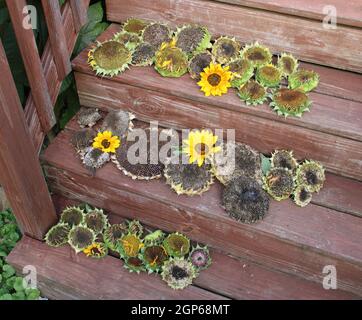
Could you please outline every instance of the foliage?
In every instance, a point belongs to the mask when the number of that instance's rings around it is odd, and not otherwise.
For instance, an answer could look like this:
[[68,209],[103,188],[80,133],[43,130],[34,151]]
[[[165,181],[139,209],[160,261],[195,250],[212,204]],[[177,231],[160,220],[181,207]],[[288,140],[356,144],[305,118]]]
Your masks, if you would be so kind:
[[14,247],[17,241],[20,239],[21,235],[18,229],[15,219],[9,209],[3,212],[0,212],[0,300],[34,300],[39,298],[40,294],[39,290],[28,288],[24,289],[23,282],[23,278],[16,276],[14,268],[7,264],[5,260],[7,256]]

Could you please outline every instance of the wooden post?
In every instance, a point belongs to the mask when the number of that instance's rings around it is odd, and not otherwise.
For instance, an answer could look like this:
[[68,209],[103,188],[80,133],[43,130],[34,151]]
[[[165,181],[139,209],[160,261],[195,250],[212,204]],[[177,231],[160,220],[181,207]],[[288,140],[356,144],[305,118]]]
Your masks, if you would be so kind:
[[34,99],[38,116],[43,130],[45,133],[49,132],[56,122],[52,104],[49,94],[48,86],[45,79],[42,66],[40,59],[33,32],[33,30],[24,28],[23,23],[24,17],[23,10],[27,5],[25,0],[5,0],[9,11],[17,41],[23,60],[29,82],[31,89],[31,93]]
[[74,0],[70,0],[70,4],[72,11],[75,28],[77,33],[79,32],[82,27],[87,21],[87,6],[84,5],[84,1]]
[[58,77],[60,81],[64,79],[71,71],[71,67],[65,35],[64,29],[63,27],[61,14],[60,10],[59,1],[49,0],[42,0],[42,4],[46,21],[48,28],[49,39],[51,44],[51,47],[57,69]]
[[0,69],[2,73],[0,79],[0,180],[20,227],[23,232],[31,237],[41,240],[49,227],[55,223],[57,219],[55,209],[53,204],[32,142],[26,124],[22,108],[3,47],[0,40]]

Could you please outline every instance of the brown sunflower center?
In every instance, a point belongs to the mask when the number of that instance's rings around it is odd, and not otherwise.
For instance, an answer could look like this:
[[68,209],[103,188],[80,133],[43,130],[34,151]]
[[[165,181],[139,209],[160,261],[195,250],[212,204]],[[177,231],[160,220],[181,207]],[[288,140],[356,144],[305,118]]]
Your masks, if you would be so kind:
[[288,71],[286,72],[291,73],[293,69],[292,63],[290,59],[285,59],[283,60],[284,68]]
[[111,144],[108,139],[103,139],[101,143],[104,148],[109,148]]
[[304,188],[300,191],[300,195],[299,196],[301,201],[306,201],[308,197],[308,193]]
[[207,145],[204,143],[200,143],[195,146],[195,148],[197,153],[203,156],[204,156],[208,153],[209,149]]
[[101,249],[100,251],[98,247],[92,247],[91,250],[91,254],[94,255],[100,255],[102,254]]
[[116,41],[110,41],[103,44],[95,50],[94,54],[94,58],[98,65],[102,68],[108,70],[120,68],[129,59],[130,53],[128,49],[123,44]]
[[276,69],[273,67],[264,67],[263,69],[262,67],[262,72],[264,75],[264,76],[272,78],[277,77],[277,73],[278,73],[277,69]]
[[221,46],[222,49],[224,54],[227,56],[231,56],[234,55],[235,51],[235,48],[232,43],[223,43]]
[[172,269],[172,273],[171,271],[173,277],[177,280],[181,280],[187,277],[188,277],[188,275],[187,271],[178,266],[174,266]]
[[260,60],[264,60],[265,58],[264,54],[260,51],[252,51],[247,55],[249,60],[257,61]]
[[142,266],[142,260],[137,257],[130,257],[127,261],[129,264],[135,267],[139,267]]
[[209,84],[213,86],[218,86],[221,81],[221,76],[215,73],[211,74],[210,74],[207,79]]
[[318,179],[315,173],[311,171],[307,171],[306,174],[306,179],[308,183],[308,184],[313,185],[314,185],[318,183]]

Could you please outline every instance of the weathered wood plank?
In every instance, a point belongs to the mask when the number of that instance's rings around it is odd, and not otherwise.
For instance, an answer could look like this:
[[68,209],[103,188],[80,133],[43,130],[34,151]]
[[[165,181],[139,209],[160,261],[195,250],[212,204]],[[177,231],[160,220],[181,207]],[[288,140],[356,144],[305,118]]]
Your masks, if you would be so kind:
[[258,8],[266,10],[308,18],[320,21],[324,20],[327,14],[324,11],[324,7],[331,6],[336,9],[337,17],[337,23],[349,26],[358,27],[362,27],[362,7],[359,0],[353,0],[349,1],[347,6],[345,1],[341,0],[327,0],[329,1],[321,0],[302,1],[296,0],[218,0],[216,1],[254,8]]
[[114,165],[110,164],[98,171],[96,177],[92,178],[82,166],[69,142],[69,131],[59,135],[45,153],[44,158],[47,163],[46,172],[53,191],[73,199],[87,202],[128,218],[136,218],[148,225],[169,231],[178,230],[185,233],[194,239],[237,256],[244,256],[262,264],[290,273],[295,274],[320,283],[322,269],[326,264],[336,265],[339,273],[339,285],[342,289],[356,293],[362,294],[362,257],[359,245],[361,239],[360,228],[362,220],[356,217],[321,207],[312,205],[305,209],[296,207],[291,201],[272,202],[269,214],[262,222],[252,225],[241,224],[229,218],[220,205],[221,187],[217,183],[204,195],[196,199],[192,197],[178,196],[162,181],[145,182],[132,180],[120,174]]
[[42,4],[48,29],[49,39],[51,46],[52,52],[57,69],[58,78],[61,82],[71,71],[70,57],[69,56],[65,34],[62,22],[62,18],[58,1],[42,0]]
[[[83,73],[75,73],[76,81],[81,104],[90,107],[100,107],[110,109],[126,109],[136,114],[139,119],[145,121],[156,120],[166,127],[185,128],[211,127],[212,128],[235,129],[236,139],[240,141],[251,145],[263,153],[270,153],[275,149],[287,149],[294,150],[296,156],[300,159],[310,158],[320,161],[332,172],[362,180],[362,142],[348,139],[294,125],[296,120],[283,121],[283,117],[277,120],[284,122],[273,121],[277,117],[272,114],[267,106],[249,107],[240,106],[240,102],[237,96],[231,93],[219,99],[213,97],[209,99],[198,93],[198,88],[188,79],[176,81],[167,78],[167,85],[161,77],[152,77],[153,70],[146,68],[141,76],[141,69],[133,69],[117,79],[118,81],[99,78]],[[141,83],[141,78],[147,78],[153,88],[147,90],[121,83],[121,81],[130,82],[134,85]],[[317,118],[322,121],[322,114],[318,117],[318,105],[299,122],[305,124],[304,120],[316,113]],[[155,88],[157,83],[163,83],[169,92],[169,94],[159,93]],[[270,114],[271,119],[255,116],[261,113]],[[183,95],[188,99],[182,99],[174,95]],[[333,121],[338,126],[339,117]],[[188,100],[191,95],[194,101]],[[124,80],[132,77],[132,81]]]
[[252,42],[256,40],[271,47],[272,51],[276,53],[287,51],[295,54],[303,60],[329,66],[358,72],[362,73],[362,53],[356,44],[362,42],[362,35],[359,29],[340,26],[336,29],[324,29],[322,23],[317,21],[244,7],[238,7],[213,1],[185,0],[167,0],[147,1],[139,0],[123,1],[107,0],[106,4],[108,21],[121,22],[134,16],[150,20],[156,20],[167,21],[174,25],[193,22],[206,25],[215,36],[224,34],[233,35],[242,42]]
[[4,49],[0,40],[0,70],[1,70],[0,85],[0,179],[17,220],[23,232],[37,239],[42,239],[45,233],[48,229],[56,220],[55,210],[50,197],[39,163],[36,152],[32,144],[27,126],[24,117],[22,108],[7,60]]
[[23,26],[24,15],[23,10],[27,4],[25,0],[14,1],[6,0],[7,5],[18,44],[22,57],[31,90],[31,95],[34,99],[36,110],[42,129],[45,133],[49,132],[56,122],[55,116],[53,110],[53,106],[50,98],[48,86],[44,75],[44,71],[40,59],[32,28],[26,30]]
[[[362,86],[362,75],[355,73],[331,68],[319,65],[302,62],[300,67],[314,70],[320,74],[320,82],[318,87],[312,92],[338,97],[344,99],[360,102],[362,102],[362,90],[360,89]],[[87,55],[89,48],[87,48],[77,57],[73,61],[73,66],[75,69],[83,72],[89,68],[86,63],[87,59]],[[120,30],[120,25],[116,24],[112,24],[96,39],[101,42],[111,38],[114,34]]]
[[[197,286],[234,299],[336,299],[353,299],[357,296],[340,290],[324,290],[321,285],[307,280],[277,271],[272,270],[243,258],[236,258],[222,253],[214,249],[210,249],[211,256],[213,261],[210,268],[200,273],[199,277],[193,281]],[[78,201],[71,200],[55,194],[52,198],[60,213],[66,206],[79,205]],[[119,216],[111,213],[107,213],[111,223],[119,223],[125,220]],[[144,225],[146,229],[153,229]]]
[[82,27],[87,21],[87,6],[84,6],[84,2],[77,0],[70,0],[70,4],[73,14],[73,20],[76,31],[78,33]]
[[[49,92],[53,104],[54,106],[61,86],[61,82],[57,76],[56,66],[53,57],[50,42],[48,42],[45,47],[41,60],[46,80],[48,84]],[[24,112],[27,124],[28,124],[35,148],[39,153],[41,148],[45,135],[41,127],[38,115],[36,112],[34,98],[30,94],[26,103]],[[62,19],[63,27],[65,31],[69,56],[71,55],[77,38],[77,34],[74,26],[72,12],[68,1],[62,6]],[[83,0],[86,7],[88,7],[90,0]]]
[[191,286],[180,292],[171,289],[158,277],[143,274],[130,273],[122,267],[123,263],[119,259],[109,256],[102,259],[91,259],[81,254],[76,255],[70,247],[52,248],[39,241],[24,237],[7,258],[8,262],[21,272],[24,266],[29,265],[36,266],[38,284],[42,294],[51,299],[68,299],[117,300],[121,299],[144,300],[163,300],[167,299],[184,300],[203,300],[226,299],[221,296],[196,287]]

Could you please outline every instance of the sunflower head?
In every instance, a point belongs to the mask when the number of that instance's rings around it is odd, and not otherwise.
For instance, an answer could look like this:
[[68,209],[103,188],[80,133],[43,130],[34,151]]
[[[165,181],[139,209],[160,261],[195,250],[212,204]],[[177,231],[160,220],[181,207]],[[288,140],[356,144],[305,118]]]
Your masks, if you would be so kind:
[[147,271],[143,261],[140,257],[136,256],[137,257],[129,257],[125,259],[124,266],[130,273],[134,272],[138,274],[141,272]]
[[71,143],[79,153],[80,153],[91,145],[93,140],[96,136],[96,132],[92,129],[91,128],[87,128],[74,132],[72,135],[71,140],[70,138]]
[[266,65],[259,68],[258,69],[256,73],[256,80],[262,85],[266,87],[274,87],[279,86],[280,83],[282,79],[282,75],[279,69],[275,66],[271,64]]
[[179,289],[183,289],[192,284],[193,279],[197,277],[197,272],[192,263],[188,261],[183,258],[175,258],[169,260],[165,262],[163,266],[161,275],[163,280],[172,288],[176,290]]
[[232,74],[231,82],[231,86],[235,88],[238,88],[244,84],[253,77],[254,73],[254,68],[252,64],[247,60],[239,58],[233,61],[228,64],[229,70]]
[[104,241],[109,249],[110,249],[116,252],[119,241],[128,231],[128,226],[126,223],[114,224],[106,228],[103,235],[104,239]]
[[100,149],[102,152],[107,153],[115,153],[117,148],[119,147],[121,143],[119,138],[117,137],[119,136],[114,136],[111,131],[102,131],[104,132],[99,132],[97,136],[94,138],[93,147],[93,148]]
[[133,124],[132,120],[136,118],[135,117],[132,113],[127,112],[123,110],[119,110],[115,111],[110,111],[105,117],[101,127],[101,131],[108,131],[112,132],[112,135],[121,138],[125,137],[128,133],[133,127]]
[[242,57],[247,60],[251,62],[254,67],[260,67],[271,63],[272,59],[272,55],[269,49],[268,48],[261,45],[257,42],[256,43],[248,45],[246,45],[241,54]]
[[211,166],[207,164],[203,164],[201,167],[196,164],[186,164],[178,163],[180,164],[167,163],[165,167],[164,174],[166,181],[171,187],[178,195],[183,194],[191,196],[196,195],[200,195],[208,190],[213,182],[213,175],[211,171]]
[[164,262],[168,259],[168,255],[164,247],[160,245],[149,245],[151,246],[146,246],[142,251],[142,258],[144,262],[149,273],[155,272],[159,272],[161,269]]
[[274,200],[280,201],[289,198],[293,191],[295,186],[294,181],[294,177],[292,171],[285,168],[272,168],[267,174],[264,178],[264,183],[263,187],[269,194]]
[[211,41],[211,35],[208,31],[206,27],[195,25],[185,25],[177,30],[175,34],[176,42],[176,46],[186,53],[189,57],[196,53],[200,52],[205,50],[211,46],[210,39]]
[[123,28],[124,31],[135,34],[140,35],[144,29],[148,24],[145,20],[140,19],[136,18],[130,18],[124,23]]
[[205,94],[206,97],[211,95],[216,96],[220,96],[223,94],[227,93],[228,89],[231,85],[230,81],[232,74],[229,70],[229,67],[223,67],[219,64],[210,63],[210,65],[203,70],[200,75],[201,79],[198,83],[202,90]]
[[183,144],[182,153],[186,154],[189,158],[189,164],[197,163],[199,167],[202,166],[206,159],[210,159],[216,153],[221,151],[221,147],[214,145],[217,143],[218,137],[208,130],[195,130],[190,132],[187,139],[183,140]]
[[110,40],[103,43],[99,43],[96,47],[90,50],[88,54],[88,62],[97,75],[108,76],[114,76],[126,70],[131,62],[132,56],[131,50],[122,43],[114,40]]
[[180,48],[176,47],[174,39],[173,41],[167,43],[163,43],[159,50],[156,52],[155,59],[155,68],[162,76],[167,77],[180,77],[187,72],[188,64],[188,60],[186,55]]
[[286,117],[290,115],[297,117],[301,117],[304,112],[309,111],[311,104],[311,102],[308,97],[305,93],[299,90],[288,89],[286,88],[282,88],[275,91],[272,96],[272,101],[270,105],[277,113],[278,115],[282,115]]
[[144,245],[142,241],[137,235],[128,233],[129,234],[124,235],[119,241],[118,249],[121,256],[124,257],[135,257],[139,254],[140,250]]
[[110,156],[108,153],[104,153],[101,149],[90,147],[88,147],[81,152],[81,158],[85,167],[91,171],[93,173],[95,173],[95,169],[97,169],[103,167],[106,163],[110,161]]
[[231,218],[246,223],[253,223],[264,218],[269,209],[269,198],[258,182],[253,179],[243,176],[238,176],[231,181],[225,186],[222,197],[222,203],[224,208]]
[[123,44],[130,50],[134,50],[137,46],[137,45],[141,43],[141,39],[137,34],[128,32],[123,30],[118,33],[114,35],[114,40],[119,42]]
[[90,229],[93,230],[96,235],[101,234],[108,224],[108,220],[106,216],[104,215],[103,210],[95,209],[86,214],[84,220],[85,225]]
[[257,105],[262,104],[266,101],[268,97],[266,89],[260,84],[257,82],[253,80],[249,80],[249,81],[239,87],[238,94],[238,95],[242,101],[243,100],[247,105],[253,105],[253,106]]
[[81,107],[81,108],[77,115],[77,121],[81,128],[88,127],[93,127],[102,117],[98,110],[98,108],[93,108]]
[[95,242],[83,250],[83,253],[88,257],[96,258],[99,259],[104,257],[108,254],[108,250],[105,244],[100,242]]
[[172,33],[170,29],[167,25],[155,22],[148,25],[144,28],[142,34],[143,42],[146,42],[150,44],[157,49],[164,43],[168,43],[171,39],[171,37]]
[[221,64],[225,64],[230,62],[235,59],[240,55],[240,51],[241,47],[240,43],[233,38],[225,37],[219,37],[215,42],[212,47],[212,53],[215,58],[216,61]]
[[193,266],[198,270],[204,270],[208,268],[211,264],[211,259],[209,249],[206,247],[208,246],[202,247],[198,245],[196,246],[198,247],[194,247],[191,252],[189,256],[189,259]]
[[80,225],[83,222],[84,218],[84,211],[78,207],[68,207],[62,211],[60,218],[60,222],[67,224],[71,227]]
[[289,88],[294,89],[298,89],[304,92],[308,92],[311,91],[317,87],[319,83],[319,74],[312,70],[310,70],[300,69],[289,76],[288,80],[289,86]]
[[68,242],[68,236],[70,229],[69,225],[61,222],[51,228],[47,233],[45,237],[46,244],[53,247],[58,247],[64,245]]
[[128,227],[128,232],[132,234],[134,234],[140,237],[143,235],[144,229],[140,222],[137,220],[133,220],[129,222]]
[[148,66],[153,64],[155,56],[156,51],[155,47],[148,43],[140,43],[136,48],[133,53],[132,60],[132,65],[137,66]]
[[262,185],[262,174],[260,153],[249,146],[241,143],[235,143],[234,141],[230,141],[222,145],[222,152],[215,154],[215,155],[212,161],[212,170],[217,179],[223,184],[227,184],[237,176],[245,176],[253,179]]
[[282,75],[287,77],[293,73],[298,69],[298,66],[299,64],[297,60],[293,55],[285,53],[281,53],[283,54],[278,58],[278,67],[282,74]]
[[95,242],[96,236],[94,232],[90,229],[84,226],[76,226],[71,229],[69,233],[68,242],[70,245],[77,253],[82,251],[91,245]]
[[293,194],[294,200],[294,201],[298,206],[303,207],[307,206],[310,202],[312,199],[312,193],[307,190],[304,185],[299,185],[295,190]]
[[163,245],[168,255],[172,256],[173,257],[182,257],[189,253],[190,247],[190,240],[186,237],[183,235],[176,232],[176,233],[169,234],[165,240],[164,239]]
[[297,161],[294,157],[292,151],[282,150],[275,150],[271,158],[271,166],[274,167],[278,167],[285,168],[289,170],[295,171],[298,165]]
[[323,186],[325,179],[325,174],[323,166],[319,163],[315,161],[306,161],[297,168],[296,176],[297,185],[303,185],[307,191],[312,192],[319,192]]
[[200,75],[206,67],[208,67],[212,61],[212,56],[209,51],[205,51],[197,54],[192,57],[189,62],[188,66],[188,70],[190,75],[192,79],[197,79],[195,80],[200,81],[201,77]]
[[161,244],[164,239],[165,235],[165,233],[161,230],[157,230],[149,234],[144,237],[144,242],[146,246],[155,245]]

